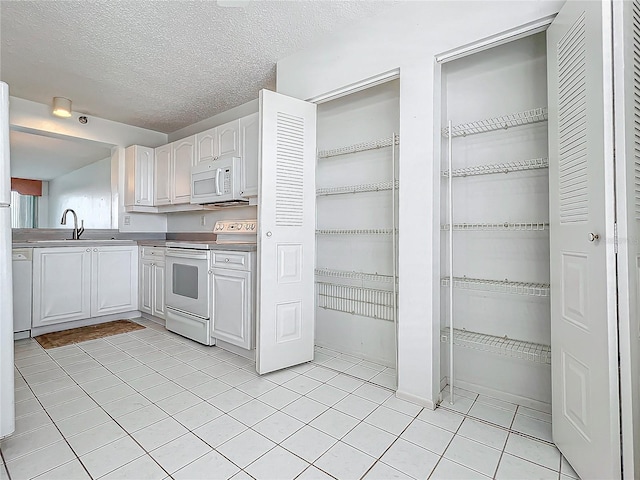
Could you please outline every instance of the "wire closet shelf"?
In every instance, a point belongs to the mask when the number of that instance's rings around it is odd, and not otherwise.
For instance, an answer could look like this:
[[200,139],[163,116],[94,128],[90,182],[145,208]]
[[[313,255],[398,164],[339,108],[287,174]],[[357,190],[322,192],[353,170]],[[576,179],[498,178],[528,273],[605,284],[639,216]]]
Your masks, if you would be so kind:
[[505,115],[447,127],[442,129],[442,135],[446,137],[459,137],[483,133],[542,122],[548,120],[548,111],[546,107],[540,107],[522,112]]
[[349,154],[384,148],[399,145],[399,134],[395,134],[390,137],[339,147],[333,149],[321,150],[317,151],[317,157],[320,159]]
[[[534,158],[536,159],[531,159],[515,161],[500,163],[474,166],[456,169],[453,170],[453,177],[462,177],[493,174],[506,174],[511,172],[524,171],[548,168],[549,164],[548,158]],[[442,171],[442,175],[445,177],[449,177],[449,169]]]
[[[315,191],[317,196],[322,196],[346,194],[352,194],[368,192],[388,191],[394,188],[393,182],[389,181],[387,182],[371,183],[367,184],[351,185],[319,188]],[[399,186],[399,181],[395,180],[395,186],[396,190]]]
[[351,271],[347,271],[324,268],[317,268],[315,271],[315,275],[319,277],[339,278],[357,280],[388,283],[392,283],[394,278],[392,275],[383,275],[376,273],[370,273]]
[[[453,282],[454,288],[509,294],[534,296],[541,297],[549,297],[550,285],[545,283],[517,282],[506,280],[495,280],[465,277],[453,277]],[[446,276],[441,279],[441,287],[450,287],[450,277]]]
[[[453,231],[542,231],[549,230],[549,223],[541,222],[505,222],[501,223],[453,223]],[[441,230],[446,231],[451,231],[451,225],[447,224],[441,225]]]
[[317,235],[390,235],[395,231],[392,229],[319,229],[315,231]]
[[[453,344],[465,348],[496,354],[508,357],[521,359],[541,364],[551,365],[551,347],[547,345],[501,337],[457,329],[454,328]],[[450,328],[446,327],[441,330],[442,341],[449,341]]]
[[393,300],[394,292],[391,290],[384,290],[355,286],[344,285],[325,282],[316,282],[316,286],[318,301],[318,307],[341,312],[389,321],[394,321],[394,304]]

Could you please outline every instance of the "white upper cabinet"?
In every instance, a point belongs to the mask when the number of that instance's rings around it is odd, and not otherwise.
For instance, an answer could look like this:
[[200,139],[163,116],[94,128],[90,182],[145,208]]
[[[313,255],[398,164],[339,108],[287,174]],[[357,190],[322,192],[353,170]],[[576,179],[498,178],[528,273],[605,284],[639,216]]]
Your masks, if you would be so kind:
[[240,156],[240,129],[240,120],[234,120],[234,121],[221,125],[216,128],[217,150],[216,156]]
[[212,128],[196,135],[196,164],[204,160],[210,160],[217,156],[216,145],[217,140],[216,136],[217,128]]
[[235,120],[200,133],[195,136],[196,152],[196,158],[195,165],[203,161],[216,159],[221,156],[240,156],[240,145],[241,141],[240,132],[240,120]]
[[133,145],[125,149],[125,206],[152,206],[154,203],[154,149],[137,145]]
[[196,163],[195,158],[195,153],[196,135],[172,143],[172,163],[173,191],[171,197],[171,203],[174,204],[190,203],[191,189],[191,168]]
[[258,182],[259,134],[259,114],[255,113],[239,119],[239,132],[240,146],[238,154],[242,159],[241,195],[245,197],[256,197],[258,194]]
[[168,144],[155,148],[155,201],[154,205],[167,205],[171,203],[171,183],[172,145]]

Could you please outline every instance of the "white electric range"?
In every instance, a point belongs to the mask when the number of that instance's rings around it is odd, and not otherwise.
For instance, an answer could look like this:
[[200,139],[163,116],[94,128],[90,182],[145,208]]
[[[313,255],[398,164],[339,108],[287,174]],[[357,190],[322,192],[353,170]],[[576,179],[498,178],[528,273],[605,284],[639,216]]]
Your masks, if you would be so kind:
[[217,235],[216,241],[170,241],[166,243],[166,270],[167,274],[166,289],[166,328],[169,330],[203,344],[211,346],[214,342],[211,337],[212,325],[212,283],[211,250],[227,249],[231,250],[255,245],[257,241],[257,220],[225,220],[216,222],[214,231]]

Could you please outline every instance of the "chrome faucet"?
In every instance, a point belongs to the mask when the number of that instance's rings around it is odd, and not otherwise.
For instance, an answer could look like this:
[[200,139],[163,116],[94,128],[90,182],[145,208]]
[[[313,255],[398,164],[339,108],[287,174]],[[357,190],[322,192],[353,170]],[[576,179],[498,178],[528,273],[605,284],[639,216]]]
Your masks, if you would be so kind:
[[74,227],[72,239],[74,240],[78,240],[84,231],[84,222],[85,221],[81,220],[81,226],[78,230],[78,223],[77,216],[74,210],[70,209],[66,209],[62,214],[61,225],[66,225],[66,217],[68,212],[72,212],[74,219]]

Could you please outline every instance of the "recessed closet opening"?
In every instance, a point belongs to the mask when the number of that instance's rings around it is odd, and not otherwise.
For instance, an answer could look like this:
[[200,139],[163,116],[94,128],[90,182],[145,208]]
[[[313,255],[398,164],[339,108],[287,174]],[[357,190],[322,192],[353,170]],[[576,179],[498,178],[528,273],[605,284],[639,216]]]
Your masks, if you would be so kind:
[[316,349],[315,362],[364,380],[396,390],[397,329],[397,232],[398,178],[399,80],[392,80],[318,105],[317,120],[317,136],[318,154],[316,173]]
[[[442,64],[442,72],[441,247],[441,387],[448,385],[550,413],[551,400],[549,270],[549,203],[547,111],[546,40],[544,31]],[[453,406],[448,386],[442,394],[442,406],[465,409],[465,391],[454,392]]]

